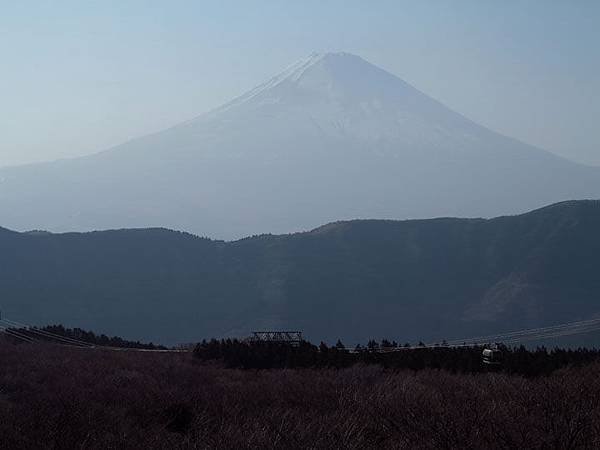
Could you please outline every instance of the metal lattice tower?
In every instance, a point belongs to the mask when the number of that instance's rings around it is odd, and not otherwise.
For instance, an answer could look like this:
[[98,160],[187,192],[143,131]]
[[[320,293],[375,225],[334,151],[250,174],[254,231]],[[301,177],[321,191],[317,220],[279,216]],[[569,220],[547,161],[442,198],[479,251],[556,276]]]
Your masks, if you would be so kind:
[[254,331],[248,340],[251,342],[266,342],[282,344],[286,344],[294,346],[299,346],[303,339],[302,336],[302,332],[298,331]]

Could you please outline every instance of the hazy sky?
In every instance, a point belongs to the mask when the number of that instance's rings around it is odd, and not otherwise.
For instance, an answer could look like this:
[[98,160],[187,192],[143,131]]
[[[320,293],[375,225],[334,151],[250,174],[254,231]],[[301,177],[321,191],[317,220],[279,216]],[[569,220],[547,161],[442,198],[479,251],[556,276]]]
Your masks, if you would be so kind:
[[198,115],[242,93],[313,51],[346,51],[355,53],[395,74],[455,110],[488,127],[578,161],[600,166],[600,1],[407,1],[217,1],[29,1],[17,2],[0,0],[0,166],[92,153]]

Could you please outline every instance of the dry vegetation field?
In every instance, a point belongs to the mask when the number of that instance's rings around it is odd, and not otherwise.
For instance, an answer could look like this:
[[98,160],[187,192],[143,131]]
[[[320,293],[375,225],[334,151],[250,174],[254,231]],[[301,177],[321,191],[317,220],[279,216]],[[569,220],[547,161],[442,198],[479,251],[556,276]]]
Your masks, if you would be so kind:
[[539,449],[600,448],[600,364],[557,370],[550,375],[528,378],[500,373],[456,374],[441,370],[398,371],[363,365],[342,369],[246,370],[224,368],[216,363],[201,362],[190,354],[170,354],[77,349],[45,344],[18,345],[0,341],[0,447],[14,449],[197,448],[260,449],[321,448],[406,448]]

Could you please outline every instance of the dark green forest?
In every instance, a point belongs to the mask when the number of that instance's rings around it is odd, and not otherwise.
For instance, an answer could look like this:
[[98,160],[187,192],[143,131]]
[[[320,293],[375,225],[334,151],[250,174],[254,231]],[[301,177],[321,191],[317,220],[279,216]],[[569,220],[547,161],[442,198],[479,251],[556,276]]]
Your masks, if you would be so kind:
[[408,348],[385,340],[380,343],[372,340],[363,346],[358,345],[355,349],[346,349],[339,340],[335,345],[329,346],[322,342],[318,346],[305,341],[296,347],[280,343],[251,343],[233,339],[219,340],[213,339],[199,343],[194,347],[193,355],[201,361],[222,363],[226,368],[253,369],[291,369],[306,368],[335,369],[348,368],[356,365],[365,366],[373,365],[392,370],[409,370],[416,371],[428,369],[444,370],[454,373],[472,374],[494,372],[528,377],[545,376],[557,370],[567,367],[580,367],[600,362],[600,351],[586,348],[568,349],[538,347],[534,349],[528,349],[523,346],[513,347],[502,345],[498,346],[499,356],[495,364],[484,364],[482,357],[483,346],[448,347],[444,346]]

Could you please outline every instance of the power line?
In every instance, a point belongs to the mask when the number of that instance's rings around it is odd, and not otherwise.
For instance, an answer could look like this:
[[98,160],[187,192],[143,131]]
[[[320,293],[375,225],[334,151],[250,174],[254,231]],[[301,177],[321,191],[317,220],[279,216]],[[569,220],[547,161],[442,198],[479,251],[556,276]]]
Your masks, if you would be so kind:
[[[516,331],[492,335],[482,336],[460,340],[458,339],[446,342],[449,345],[475,343],[487,343],[496,340],[500,341],[507,340],[516,340],[533,336],[542,335],[549,333],[557,332],[565,330],[582,330],[582,332],[588,332],[585,328],[600,326],[600,318],[568,323],[551,326]],[[588,331],[594,331],[594,328]]]
[[[454,348],[484,345],[493,342],[502,342],[508,345],[531,341],[588,333],[600,330],[600,318],[591,319],[543,327],[534,328],[464,339],[457,339],[440,343],[433,343],[415,346],[386,348],[377,350],[384,352],[412,350],[425,348],[448,347]],[[119,351],[169,352],[184,352],[188,350],[174,349],[146,349],[130,347],[114,347],[97,345],[77,339],[57,334],[15,321],[0,317],[0,331],[29,343],[35,342],[35,338],[25,333],[32,333],[43,338],[56,340],[63,344],[84,348],[98,348]],[[355,348],[346,348],[347,351],[355,351]],[[369,350],[365,346],[364,350]]]
[[1,331],[7,335],[18,338],[19,339],[29,343],[33,343],[35,341],[29,337],[9,328],[3,327],[5,326],[0,326]]
[[0,322],[14,326],[20,327],[28,332],[32,333],[48,338],[54,339],[62,342],[67,344],[88,347],[93,347],[93,344],[83,341],[60,335],[43,330],[24,324],[7,319],[0,319]]
[[[381,352],[390,352],[422,349],[439,348],[450,348],[471,347],[484,345],[493,342],[501,342],[507,345],[524,342],[540,340],[587,333],[596,331],[600,331],[600,318],[567,323],[551,326],[528,329],[499,334],[475,337],[474,338],[460,339],[439,343],[439,342],[414,346],[385,348],[375,350]],[[357,348],[347,348],[344,350],[354,352]],[[366,346],[361,350],[369,350]]]
[[[168,353],[184,353],[189,350],[173,349],[148,349],[129,347],[117,347],[98,345],[73,338],[60,335],[19,322],[4,318],[0,318],[0,327],[14,332],[14,327],[18,327],[27,331],[46,338],[51,338],[57,340],[63,344],[73,346],[78,348],[95,349],[101,349],[117,351],[157,352]],[[33,338],[21,332],[17,332],[22,336],[28,339],[28,342],[36,342]]]

